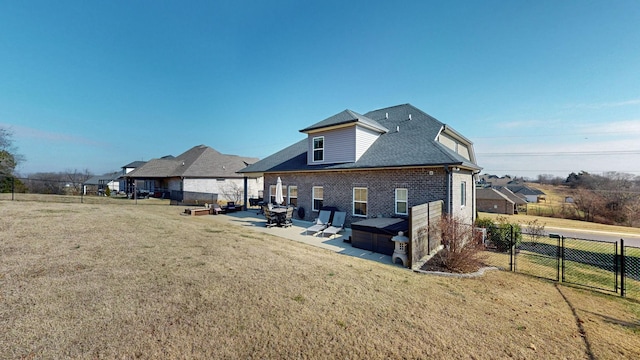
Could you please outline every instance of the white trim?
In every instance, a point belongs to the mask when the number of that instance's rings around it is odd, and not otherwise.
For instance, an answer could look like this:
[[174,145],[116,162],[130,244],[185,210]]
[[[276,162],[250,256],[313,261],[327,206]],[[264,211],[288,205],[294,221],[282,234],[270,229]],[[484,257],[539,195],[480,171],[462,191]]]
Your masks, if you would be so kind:
[[[354,187],[352,193],[353,197],[352,198],[352,215],[355,217],[365,217],[365,219],[368,215],[368,188],[364,187]],[[361,200],[357,201],[356,201],[356,190],[364,190],[367,192],[365,193],[366,197],[364,201]],[[365,204],[365,214],[356,214],[356,203]]]
[[[408,189],[406,188],[396,188],[394,192],[395,192],[395,199],[394,206],[395,214],[402,215],[408,215]],[[401,201],[398,200],[398,190],[404,190],[406,194],[406,199],[405,199]],[[405,212],[399,212],[398,209],[398,203],[402,201],[405,205]]]
[[[312,154],[311,158],[312,162],[323,162],[325,158],[325,136],[317,136],[312,138]],[[316,151],[321,151],[322,156],[321,159],[317,160],[315,159],[315,155]],[[316,139],[321,139],[322,143],[322,147],[318,148],[315,148],[316,143]]]
[[323,194],[323,187],[321,186],[313,186],[312,189],[312,202],[311,207],[312,205],[312,211],[318,211],[321,209],[316,209],[315,206],[315,201],[318,200],[322,200],[323,202],[323,195],[322,193],[322,198],[316,198],[315,195],[315,189],[321,189]]

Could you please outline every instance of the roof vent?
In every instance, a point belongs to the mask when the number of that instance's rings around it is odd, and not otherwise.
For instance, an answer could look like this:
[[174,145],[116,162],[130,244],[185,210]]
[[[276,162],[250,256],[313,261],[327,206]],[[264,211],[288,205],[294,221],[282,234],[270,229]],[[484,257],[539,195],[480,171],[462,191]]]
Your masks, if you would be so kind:
[[400,125],[396,126],[396,132],[399,132],[399,126]]
[[388,113],[389,112],[385,113],[385,119],[388,119],[389,117]]
[[409,120],[413,119],[412,118],[412,116],[410,113],[409,115]]

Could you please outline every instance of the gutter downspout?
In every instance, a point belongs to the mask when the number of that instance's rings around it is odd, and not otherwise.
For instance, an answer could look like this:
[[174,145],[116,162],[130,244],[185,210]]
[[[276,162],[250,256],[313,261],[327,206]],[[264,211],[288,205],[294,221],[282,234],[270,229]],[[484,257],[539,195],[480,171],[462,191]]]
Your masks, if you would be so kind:
[[452,215],[451,212],[451,202],[452,204],[451,194],[452,174],[449,165],[445,166],[445,170],[447,178],[447,184],[446,195],[447,199],[446,210],[447,214]]

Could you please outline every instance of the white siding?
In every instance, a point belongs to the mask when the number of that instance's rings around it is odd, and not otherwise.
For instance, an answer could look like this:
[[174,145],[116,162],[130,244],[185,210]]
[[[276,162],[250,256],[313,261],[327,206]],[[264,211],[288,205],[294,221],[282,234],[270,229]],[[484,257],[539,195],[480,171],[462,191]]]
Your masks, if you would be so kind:
[[[470,173],[460,172],[453,172],[451,188],[452,194],[451,205],[453,216],[461,218],[467,223],[471,224],[473,220],[475,204],[473,196],[473,188],[474,184],[473,177]],[[462,181],[466,183],[465,189],[466,197],[466,205],[461,207],[461,187]]]
[[184,179],[184,191],[194,192],[209,193],[219,193],[218,186],[218,181],[215,179]]
[[[355,127],[349,127],[323,132],[309,134],[308,139],[308,165],[319,164],[351,162],[355,161],[355,148],[356,144],[355,137]],[[320,136],[324,136],[324,161],[320,162],[313,162],[313,138]]]
[[369,148],[378,138],[380,135],[378,132],[358,126],[356,126],[356,146],[355,161],[357,161]]
[[[229,201],[237,201],[237,199],[233,199],[225,194],[231,195],[236,189],[240,189],[244,190],[244,179],[240,178],[236,178],[232,179],[184,179],[184,191],[218,194],[218,200]],[[259,190],[263,190],[263,178],[262,177],[254,179],[249,178],[247,181],[248,198],[258,198]]]
[[[378,132],[358,126],[352,126],[344,128],[311,134],[308,137],[308,164],[327,164],[334,163],[355,162],[361,157],[376,140],[380,135]],[[320,136],[324,136],[324,162],[313,162],[313,139]]]
[[454,151],[456,151],[456,141],[448,136],[447,136],[444,134],[440,134],[438,138],[438,141],[442,144]]
[[466,159],[470,161],[470,156],[469,147],[465,144],[463,144],[451,137],[442,133],[438,137],[438,141],[442,144],[449,148],[453,151],[457,153]]

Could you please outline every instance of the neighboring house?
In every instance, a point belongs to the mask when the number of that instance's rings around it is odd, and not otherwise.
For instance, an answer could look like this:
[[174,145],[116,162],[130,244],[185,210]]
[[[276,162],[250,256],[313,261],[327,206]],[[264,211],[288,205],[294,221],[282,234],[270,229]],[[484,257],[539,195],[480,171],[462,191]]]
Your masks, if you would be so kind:
[[510,190],[510,191],[519,196],[524,196],[527,202],[534,203],[538,202],[540,198],[545,196],[545,193],[540,190],[531,188],[524,185],[510,185],[506,187]]
[[[263,186],[262,177],[250,178],[238,175],[238,171],[255,162],[259,159],[223,154],[205,145],[198,145],[176,157],[170,156],[151,160],[122,176],[130,183],[143,181],[147,185],[146,191],[157,197],[170,197],[174,199],[174,194],[179,194],[181,201],[196,200],[218,200],[242,202],[242,196],[245,192],[249,197],[257,197]],[[189,195],[192,199],[186,199]]]
[[86,180],[83,184],[83,195],[91,194],[98,195],[103,195],[106,188],[109,188],[111,192],[115,194],[120,191],[120,181],[118,180],[121,174],[120,172],[115,172],[98,176],[94,176]]
[[481,188],[477,189],[476,196],[477,209],[479,212],[483,212],[503,214],[512,215],[518,212],[515,202],[501,192],[494,188],[489,187],[487,188]]
[[285,203],[298,206],[298,217],[308,220],[316,218],[322,206],[331,206],[347,212],[346,224],[373,217],[407,217],[410,207],[442,199],[447,212],[472,222],[475,217],[475,176],[481,168],[477,166],[472,143],[450,127],[409,104],[405,104],[372,111],[362,115],[350,110],[346,110],[301,130],[306,138],[244,169],[239,172],[256,176],[264,175],[264,195],[274,199],[277,177],[282,179]]
[[[120,190],[124,192],[129,193],[133,191],[133,184],[129,183],[124,175],[125,175],[136,169],[140,167],[146,163],[146,161],[134,161],[122,167],[122,172],[120,178]],[[141,184],[143,188],[147,189],[150,185]]]
[[519,195],[514,193],[506,187],[500,186],[502,187],[496,187],[496,190],[500,191],[504,195],[512,201],[513,201],[516,207],[516,213],[527,212],[527,201],[525,195]]
[[499,177],[495,175],[487,174],[483,174],[478,176],[478,184],[483,187],[495,187],[511,185],[519,185],[520,181],[511,177],[510,175],[506,175],[502,177]]

